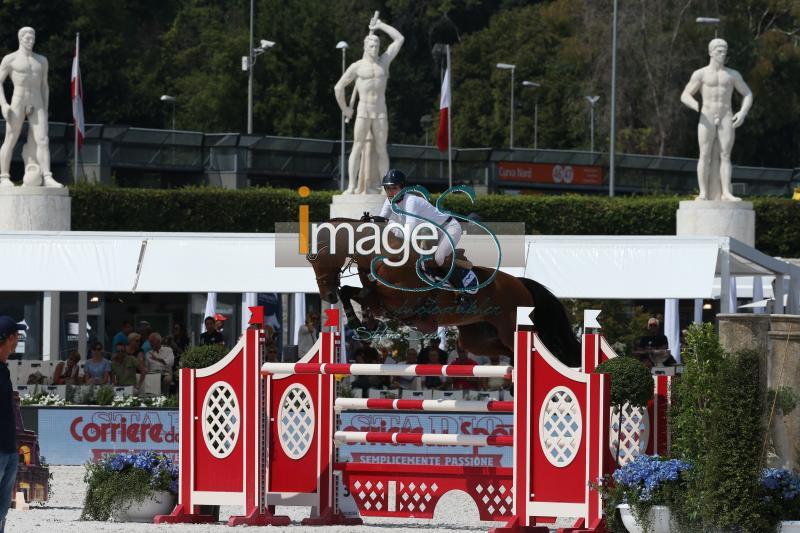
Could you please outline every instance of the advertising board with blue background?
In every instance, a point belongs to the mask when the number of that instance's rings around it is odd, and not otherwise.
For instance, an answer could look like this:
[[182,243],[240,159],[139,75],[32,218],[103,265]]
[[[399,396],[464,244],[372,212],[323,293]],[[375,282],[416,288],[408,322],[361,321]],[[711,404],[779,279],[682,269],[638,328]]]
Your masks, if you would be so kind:
[[[41,453],[49,464],[76,465],[113,453],[132,450],[152,450],[162,452],[177,459],[179,440],[179,414],[177,410],[107,408],[66,409],[47,408],[38,410],[38,434]],[[339,429],[349,431],[393,431],[444,434],[493,435],[511,435],[513,430],[512,414],[502,413],[447,413],[376,411],[350,411],[340,414]],[[407,444],[347,444],[339,447],[339,461],[392,464],[512,467],[511,447],[436,446]]]
[[97,459],[109,454],[125,451],[152,450],[164,453],[177,460],[179,441],[179,415],[177,410],[102,408],[72,409],[38,409],[38,437],[41,454],[49,464],[70,465],[80,465],[91,459]]

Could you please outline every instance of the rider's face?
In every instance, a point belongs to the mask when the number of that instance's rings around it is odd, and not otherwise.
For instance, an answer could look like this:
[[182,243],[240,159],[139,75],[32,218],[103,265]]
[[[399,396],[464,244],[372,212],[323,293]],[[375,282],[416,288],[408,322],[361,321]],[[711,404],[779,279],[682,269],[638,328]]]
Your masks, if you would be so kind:
[[402,188],[397,185],[388,185],[384,186],[384,188],[389,199],[393,199],[394,197],[401,189]]

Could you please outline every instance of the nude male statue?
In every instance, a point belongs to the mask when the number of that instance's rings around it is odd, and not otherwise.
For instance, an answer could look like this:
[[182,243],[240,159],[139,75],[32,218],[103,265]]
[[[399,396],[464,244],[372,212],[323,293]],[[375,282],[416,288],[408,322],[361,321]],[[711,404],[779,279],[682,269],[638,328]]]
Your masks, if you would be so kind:
[[[404,37],[396,29],[381,21],[375,16],[369,23],[370,34],[364,39],[364,55],[361,59],[351,64],[336,84],[334,89],[336,100],[344,115],[349,120],[354,113],[352,102],[348,105],[345,98],[345,88],[355,80],[355,90],[359,97],[354,128],[354,144],[348,161],[349,185],[344,194],[366,193],[366,186],[370,176],[359,175],[362,167],[362,157],[368,158],[372,155],[365,150],[371,145],[377,157],[377,174],[373,169],[370,173],[376,176],[375,183],[377,189],[377,178],[385,175],[389,168],[389,159],[386,146],[388,135],[388,121],[385,92],[389,75],[389,65],[397,55],[404,41]],[[378,55],[380,43],[378,37],[372,33],[376,30],[381,30],[394,40],[382,55]]]
[[31,131],[28,142],[35,142],[35,158],[44,179],[44,185],[48,187],[64,187],[53,178],[50,167],[48,128],[49,89],[47,80],[48,62],[44,56],[34,53],[35,32],[33,28],[23,27],[18,31],[19,49],[5,56],[0,63],[0,88],[7,77],[11,77],[14,87],[10,105],[7,100],[4,91],[0,90],[0,108],[6,123],[5,139],[0,150],[0,187],[13,186],[9,173],[12,153],[21,131],[23,122],[27,117]]
[[[698,200],[717,200],[740,201],[731,192],[731,165],[730,156],[735,137],[734,129],[740,127],[752,105],[752,93],[737,70],[724,67],[728,46],[724,39],[714,38],[708,45],[710,64],[694,72],[681,95],[681,102],[690,108],[700,113],[698,127],[699,154],[697,171],[699,188]],[[743,98],[741,108],[736,114],[732,113],[732,95],[734,88]],[[717,186],[711,181],[717,179],[710,170],[718,160],[719,166],[720,194],[718,198],[715,193]],[[702,108],[693,95],[701,89]]]

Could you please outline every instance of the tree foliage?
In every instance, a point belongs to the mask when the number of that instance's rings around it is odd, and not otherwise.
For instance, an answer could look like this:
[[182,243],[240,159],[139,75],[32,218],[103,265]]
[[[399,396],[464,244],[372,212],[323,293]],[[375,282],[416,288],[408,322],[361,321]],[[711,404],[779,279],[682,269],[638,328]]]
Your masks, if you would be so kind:
[[[339,40],[348,41],[347,64],[361,56],[369,19],[375,10],[406,37],[402,51],[393,64],[387,93],[391,143],[420,143],[425,135],[419,118],[437,111],[443,59],[431,53],[436,42],[453,44],[453,142],[461,147],[504,146],[509,142],[510,72],[496,69],[496,62],[515,63],[515,146],[533,146],[535,106],[539,108],[539,148],[582,149],[589,145],[589,107],[585,95],[600,95],[596,110],[596,147],[607,147],[610,117],[611,3],[599,0],[482,1],[476,0],[296,0],[255,0],[254,38],[274,40],[278,45],[258,57],[254,70],[254,130],[261,134],[338,138],[340,115],[331,90],[341,73],[341,52],[334,47]],[[159,101],[160,94],[175,95],[178,128],[214,132],[245,131],[248,75],[240,67],[249,45],[249,2],[245,0],[141,0],[137,2],[108,2],[104,0],[51,0],[47,2],[12,0],[0,3],[0,40],[7,53],[17,48],[17,28],[29,24],[37,30],[37,50],[51,60],[51,121],[71,120],[68,86],[75,32],[81,32],[81,56],[87,122],[161,128],[170,124],[172,110]],[[718,34],[730,42],[729,65],[740,71],[754,92],[755,105],[738,135],[733,154],[736,164],[795,167],[800,143],[800,102],[793,82],[800,77],[800,8],[794,0],[643,0],[619,3],[617,86],[617,138],[619,151],[696,157],[696,115],[681,104],[678,98],[692,71],[708,63],[707,44],[715,30],[695,23],[696,16],[723,16]],[[542,84],[539,88],[522,87],[523,79]]]

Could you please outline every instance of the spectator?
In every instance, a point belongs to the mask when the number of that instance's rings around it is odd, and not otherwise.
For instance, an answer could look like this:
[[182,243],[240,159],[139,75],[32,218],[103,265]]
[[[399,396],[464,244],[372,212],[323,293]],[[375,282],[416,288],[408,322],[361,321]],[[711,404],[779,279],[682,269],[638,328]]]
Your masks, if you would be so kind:
[[137,358],[142,364],[146,368],[145,356],[145,352],[141,348],[142,341],[140,333],[131,333],[128,338],[128,343],[126,347],[128,354],[133,356]]
[[27,330],[26,326],[17,324],[15,320],[7,316],[0,316],[0,533],[4,530],[6,515],[9,508],[16,479],[19,457],[16,439],[16,422],[13,404],[13,387],[11,383],[7,361],[10,355],[15,352],[19,336],[18,331]]
[[205,332],[202,333],[200,337],[200,345],[210,345],[214,344],[225,345],[225,341],[223,335],[216,330],[215,320],[213,316],[209,316],[204,319],[205,328]]
[[149,342],[149,337],[153,330],[152,329],[151,324],[147,321],[144,320],[139,322],[139,328],[138,332],[141,337],[141,348],[144,353],[148,353],[152,348]]
[[[480,387],[477,378],[461,377],[453,377],[452,382],[453,390],[476,390]],[[459,347],[457,350],[457,358],[450,364],[455,365],[459,365],[474,366],[478,364],[475,361],[469,357],[469,353],[465,350]]]
[[440,364],[439,360],[446,360],[447,353],[439,347],[440,341],[441,340],[437,337],[429,339],[428,345],[420,351],[418,358],[419,364]]
[[274,342],[270,342],[267,346],[266,353],[267,362],[279,362],[278,357],[278,350],[277,346]]
[[93,344],[90,359],[84,364],[84,383],[92,385],[104,385],[110,383],[111,362],[104,357],[102,344],[97,342]]
[[133,327],[131,322],[127,320],[124,320],[121,325],[121,330],[115,334],[112,340],[112,346],[119,344],[127,345],[128,339],[129,334],[133,332]]
[[[664,356],[664,352],[668,349],[668,340],[666,336],[660,332],[660,323],[657,318],[652,317],[648,320],[647,327],[647,334],[641,337],[638,344],[638,349],[634,352],[645,365],[649,361],[648,367],[652,369],[653,363],[651,356],[656,357],[656,361],[662,360]],[[669,354],[662,365],[667,366],[675,365],[675,360]]]
[[[131,354],[124,344],[120,343],[116,345],[116,350],[111,362],[111,373],[112,383],[116,386],[134,386],[136,391],[140,390],[146,374],[146,370],[143,361]],[[137,381],[137,371],[140,375]]]
[[[359,375],[357,376],[353,376],[354,378],[351,384],[351,388],[358,388],[362,389],[364,397],[366,397],[367,391],[371,385],[369,375]],[[366,352],[362,350],[357,350],[354,354],[354,360],[356,364],[363,364],[367,363],[365,356]]]
[[301,358],[312,348],[316,342],[319,335],[319,325],[320,315],[314,310],[308,312],[305,323],[299,327],[297,336],[298,340],[298,357]]
[[225,325],[225,321],[229,318],[219,313],[216,313],[214,317],[215,321],[215,327],[218,332],[224,335],[223,329]]
[[77,350],[71,350],[68,355],[66,361],[60,361],[55,367],[52,381],[53,385],[73,385],[81,383],[79,376],[80,372],[79,364],[81,360],[81,356]]
[[175,356],[177,362],[183,354],[189,348],[190,343],[186,329],[181,323],[174,323],[172,330],[172,334],[164,340],[164,344],[171,348]]
[[[392,386],[394,388],[399,388],[405,390],[421,390],[421,378],[413,376],[396,376],[393,381]],[[412,365],[417,364],[417,352],[414,348],[409,348],[406,353],[406,357],[405,364]]]
[[[490,390],[500,390],[509,388],[512,383],[510,379],[499,377],[494,377],[486,379],[486,388]],[[496,354],[489,355],[489,364],[493,366],[511,366],[511,359],[507,356]]]
[[146,357],[148,372],[161,374],[161,391],[162,395],[168,395],[173,381],[173,370],[175,359],[174,353],[171,348],[163,345],[161,334],[154,332],[150,334],[149,340],[151,348]]

